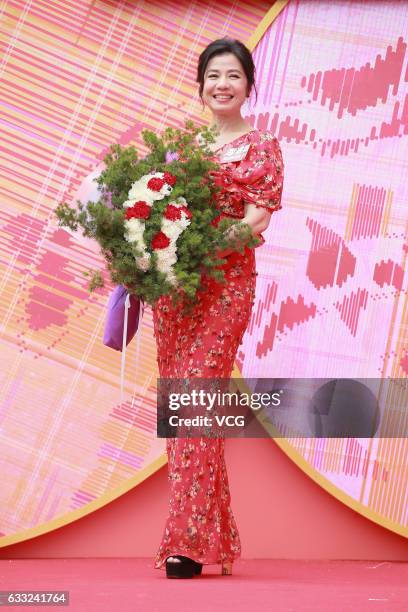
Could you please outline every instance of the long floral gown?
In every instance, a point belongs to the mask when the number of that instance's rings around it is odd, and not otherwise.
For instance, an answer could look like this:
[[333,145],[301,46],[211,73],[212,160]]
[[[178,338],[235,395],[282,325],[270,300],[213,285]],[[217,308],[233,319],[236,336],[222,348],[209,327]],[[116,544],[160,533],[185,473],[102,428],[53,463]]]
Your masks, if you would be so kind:
[[[174,308],[168,296],[161,297],[153,310],[154,332],[156,338],[159,373],[162,378],[229,378],[232,372],[237,351],[249,322],[255,294],[256,277],[254,249],[246,248],[243,254],[236,252],[225,258],[224,268],[227,284],[222,285],[206,276],[199,300],[192,314],[182,316],[180,305]],[[203,564],[217,564],[234,560],[241,555],[241,545],[238,531],[231,507],[231,500],[224,454],[224,438],[167,438],[168,478],[170,485],[169,511],[154,567],[164,569],[166,558],[179,553]],[[217,197],[217,206],[221,216],[243,218],[245,204],[250,203],[272,212],[280,209],[283,180],[283,162],[278,140],[268,131],[253,130],[218,149],[214,155],[214,160],[221,164],[221,171],[214,173],[214,179],[222,188]],[[251,145],[242,161],[222,163],[222,156],[229,150],[247,144]]]

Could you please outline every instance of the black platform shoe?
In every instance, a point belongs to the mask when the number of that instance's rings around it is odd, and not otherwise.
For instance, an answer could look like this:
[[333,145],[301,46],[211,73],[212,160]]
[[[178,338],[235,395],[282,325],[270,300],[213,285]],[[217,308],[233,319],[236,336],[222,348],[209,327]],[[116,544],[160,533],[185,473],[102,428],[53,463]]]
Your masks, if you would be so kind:
[[[192,578],[196,575],[200,575],[202,570],[202,564],[197,563],[193,560],[187,557],[180,555],[173,555],[166,559],[166,574],[167,578]],[[169,559],[178,559],[172,561]]]
[[201,575],[202,571],[203,564],[199,563],[194,561],[194,571],[195,575]]

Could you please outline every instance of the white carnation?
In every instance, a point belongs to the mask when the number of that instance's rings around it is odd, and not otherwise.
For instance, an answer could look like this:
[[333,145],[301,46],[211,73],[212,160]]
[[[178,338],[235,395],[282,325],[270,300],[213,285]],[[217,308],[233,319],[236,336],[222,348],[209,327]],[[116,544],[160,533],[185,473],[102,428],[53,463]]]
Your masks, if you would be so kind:
[[133,183],[131,188],[128,194],[128,199],[136,201],[141,200],[146,201],[150,206],[153,200],[151,197],[152,192],[147,186],[148,181],[155,175],[153,174],[149,174],[142,177],[137,181]]
[[149,189],[149,197],[154,201],[163,199],[168,196],[169,196],[173,189],[170,185],[166,184],[164,184],[160,190],[161,191],[154,191]]
[[180,234],[179,228],[178,227],[175,223],[170,221],[169,223],[162,223],[161,230],[162,231],[167,235],[170,240],[176,240]]
[[136,264],[138,268],[145,272],[150,268],[150,262],[151,258],[149,253],[147,252],[141,257],[137,257],[135,258]]
[[176,242],[174,241],[165,249],[161,249],[160,251],[156,251],[157,257],[157,266],[158,270],[166,275],[167,281],[174,285],[177,283],[177,280],[173,270],[173,266],[177,263]]
[[143,237],[145,224],[140,219],[133,218],[125,221],[124,226],[125,224],[125,237],[127,241],[131,242],[135,242],[144,243]]
[[179,196],[177,199],[177,204],[188,207],[188,204],[184,197],[183,196]]
[[[177,286],[177,280],[173,268],[177,261],[177,239],[190,223],[189,219],[183,211],[180,219],[173,221],[163,217],[161,221],[161,230],[168,236],[170,243],[167,248],[155,250],[158,270],[165,274],[167,281]],[[155,172],[144,176],[133,183],[128,194],[128,199],[124,202],[123,207],[128,208],[133,207],[136,201],[144,201],[151,207],[157,201],[169,196],[174,189],[166,182],[158,192],[147,188],[147,183],[153,178],[164,179],[164,172]],[[144,239],[145,220],[133,218],[125,221],[125,239],[134,245],[136,251],[143,254],[135,257],[136,266],[141,270],[146,271],[151,267],[151,255],[147,249]],[[170,203],[177,208],[188,207],[188,202],[180,195],[175,202]]]

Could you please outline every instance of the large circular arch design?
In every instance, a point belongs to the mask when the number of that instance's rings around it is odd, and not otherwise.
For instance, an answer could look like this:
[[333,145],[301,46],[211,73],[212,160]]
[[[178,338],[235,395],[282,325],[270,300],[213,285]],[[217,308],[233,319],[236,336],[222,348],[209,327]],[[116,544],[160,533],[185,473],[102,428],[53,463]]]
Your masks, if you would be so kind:
[[135,144],[143,156],[140,129],[160,130],[167,125],[183,125],[186,114],[198,123],[206,120],[196,95],[195,62],[201,49],[218,33],[246,39],[256,30],[271,5],[265,0],[255,3],[240,0],[232,7],[215,5],[214,1],[195,3],[185,0],[156,4],[85,0],[67,13],[55,5],[37,7],[35,3],[3,3],[1,18],[7,32],[1,66],[2,139],[7,178],[0,187],[2,199],[1,320],[3,369],[0,390],[0,437],[2,476],[0,499],[0,547],[42,535],[93,512],[142,482],[166,463],[165,440],[156,438],[155,397],[157,373],[151,313],[147,311],[136,340],[128,347],[124,403],[119,402],[120,356],[101,344],[108,287],[89,296],[83,271],[104,266],[94,244],[57,227],[53,212],[60,200],[74,201],[92,188],[91,180],[111,143]]

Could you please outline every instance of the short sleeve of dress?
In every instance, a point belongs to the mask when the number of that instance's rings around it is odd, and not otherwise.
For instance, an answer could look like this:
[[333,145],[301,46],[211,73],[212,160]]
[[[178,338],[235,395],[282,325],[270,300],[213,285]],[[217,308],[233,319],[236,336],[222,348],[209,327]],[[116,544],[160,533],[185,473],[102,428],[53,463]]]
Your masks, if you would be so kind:
[[271,213],[282,208],[281,202],[283,186],[284,172],[284,167],[281,149],[278,140],[269,132],[256,132],[257,139],[252,141],[250,147],[248,154],[248,158],[240,165],[239,174],[239,181],[241,194],[244,204],[253,204],[258,207],[264,208]]

